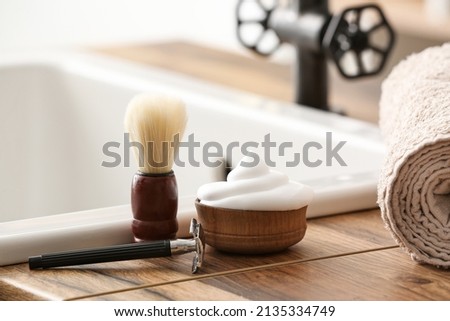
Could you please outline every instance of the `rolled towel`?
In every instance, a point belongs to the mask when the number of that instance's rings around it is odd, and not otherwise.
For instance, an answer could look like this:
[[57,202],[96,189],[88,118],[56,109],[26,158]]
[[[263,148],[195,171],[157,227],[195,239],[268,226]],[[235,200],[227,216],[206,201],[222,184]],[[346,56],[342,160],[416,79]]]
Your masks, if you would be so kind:
[[382,85],[382,94],[380,102],[380,128],[387,147],[387,155],[380,176],[378,187],[378,201],[384,222],[399,245],[408,251],[413,259],[420,262],[450,269],[450,42],[440,47],[433,47],[411,56],[396,66]]

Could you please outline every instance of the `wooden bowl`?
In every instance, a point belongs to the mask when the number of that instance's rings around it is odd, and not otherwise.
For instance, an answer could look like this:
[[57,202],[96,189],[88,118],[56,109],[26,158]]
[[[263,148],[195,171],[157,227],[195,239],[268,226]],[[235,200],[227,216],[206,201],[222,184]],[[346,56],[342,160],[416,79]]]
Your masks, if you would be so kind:
[[306,222],[306,212],[307,206],[299,209],[283,211],[265,211],[239,210],[207,206],[203,204],[197,199],[195,202],[199,221],[202,225],[205,235],[205,243],[217,249],[228,252],[244,254],[261,254],[279,252],[301,241],[305,234],[307,225]]

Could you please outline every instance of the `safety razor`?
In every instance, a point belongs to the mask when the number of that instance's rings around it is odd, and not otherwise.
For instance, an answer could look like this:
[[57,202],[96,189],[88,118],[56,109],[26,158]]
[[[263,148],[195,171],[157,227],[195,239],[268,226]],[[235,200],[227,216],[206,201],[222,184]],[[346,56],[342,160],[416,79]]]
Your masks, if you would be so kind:
[[203,263],[205,246],[204,235],[201,225],[196,219],[191,219],[190,232],[192,239],[161,240],[159,241],[143,242],[88,249],[68,251],[34,256],[29,257],[29,270],[88,264],[139,259],[162,257],[177,255],[194,252],[194,256],[192,266],[192,273],[196,273]]

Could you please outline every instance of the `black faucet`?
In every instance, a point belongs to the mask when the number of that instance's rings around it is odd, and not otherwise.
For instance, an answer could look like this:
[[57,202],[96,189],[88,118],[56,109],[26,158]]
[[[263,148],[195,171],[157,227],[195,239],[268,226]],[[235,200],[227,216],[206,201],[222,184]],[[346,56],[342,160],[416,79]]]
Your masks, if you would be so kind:
[[[304,105],[324,110],[329,110],[328,97],[327,58],[333,60],[342,76],[346,78],[353,79],[374,75],[380,72],[383,68],[394,44],[394,32],[380,8],[373,4],[349,8],[336,15],[330,15],[328,7],[328,0],[290,0],[290,6],[279,6],[277,1],[273,1],[269,6],[265,0],[239,0],[237,6],[237,35],[240,42],[246,47],[260,55],[267,56],[273,53],[283,43],[290,43],[296,47],[295,92],[295,102]],[[257,35],[248,37],[245,30],[256,26],[259,31]],[[253,12],[256,17],[248,16],[248,9]],[[363,21],[365,16],[373,19]]]

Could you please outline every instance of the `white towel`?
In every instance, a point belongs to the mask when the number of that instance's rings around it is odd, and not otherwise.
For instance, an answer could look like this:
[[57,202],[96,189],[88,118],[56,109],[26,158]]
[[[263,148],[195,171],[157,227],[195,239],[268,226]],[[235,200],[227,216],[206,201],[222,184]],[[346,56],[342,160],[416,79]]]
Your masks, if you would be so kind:
[[413,259],[422,263],[426,263],[441,267],[450,268],[450,42],[440,47],[429,48],[418,54],[411,55],[397,66],[383,83],[380,104],[380,127],[387,146],[388,153],[381,173],[378,188],[378,201],[384,222],[399,245],[408,251]]

